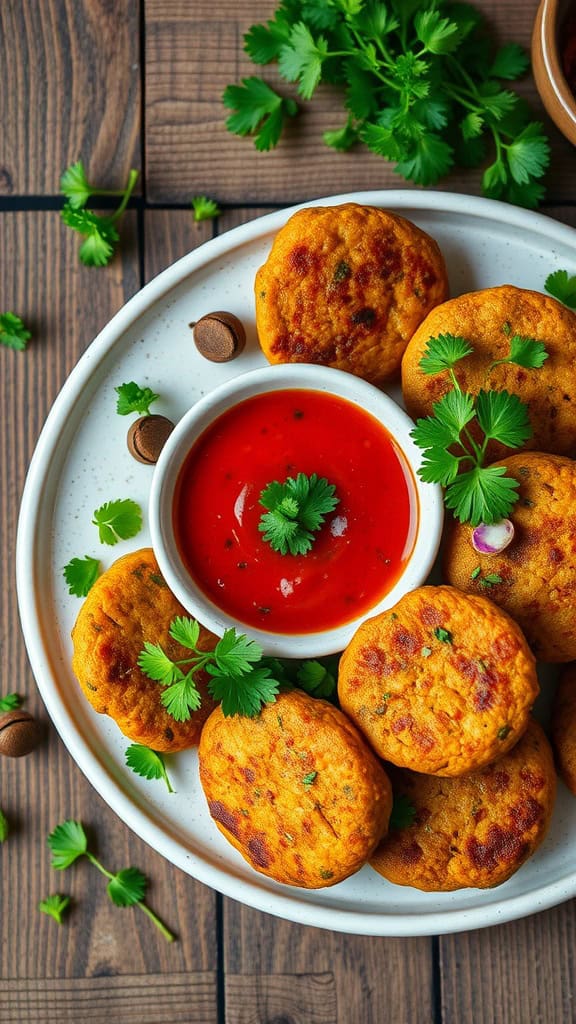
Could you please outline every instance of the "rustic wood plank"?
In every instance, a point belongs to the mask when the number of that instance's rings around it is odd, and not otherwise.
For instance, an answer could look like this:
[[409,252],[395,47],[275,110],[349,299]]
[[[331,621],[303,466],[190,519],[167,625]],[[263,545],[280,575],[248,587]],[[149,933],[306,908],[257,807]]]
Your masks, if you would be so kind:
[[496,1021],[500,1024],[516,1024],[520,1021],[542,1024],[574,1021],[574,1002],[576,987],[576,970],[574,958],[574,946],[576,939],[576,900],[565,905],[521,921],[490,929],[454,936],[446,936],[441,939],[442,994],[443,1024],[459,1024],[463,1021]]
[[139,3],[133,0],[22,0],[22,3],[0,3],[0,60],[3,82],[0,92],[0,195],[58,194],[61,173],[68,164],[82,159],[101,187],[118,187],[124,184],[131,166],[139,168],[140,118]]
[[[275,67],[256,68],[243,51],[242,38],[252,23],[271,17],[276,5],[258,0],[224,0],[216,6],[208,0],[150,0],[146,5],[146,159],[148,196],[155,202],[184,201],[197,192],[209,192],[220,200],[240,205],[248,201],[286,203],[326,195],[365,189],[410,187],[380,158],[359,147],[348,154],[336,153],[322,143],[321,133],[344,122],[342,102],[335,90],[322,86],[310,104],[301,103],[303,112],[290,126],[278,149],[259,155],[250,141],[230,135],[224,128],[226,113],[219,99],[226,85],[252,74],[260,74],[284,95],[295,95],[294,88],[279,78]],[[546,115],[536,93],[532,78],[527,78],[518,89],[532,102],[536,115],[545,122],[554,150],[549,180],[549,194],[561,200],[574,197],[575,150],[565,141]],[[515,40],[528,47],[538,0],[480,0],[477,5],[487,13],[497,38],[503,41]],[[458,172],[445,179],[439,188],[480,194],[480,172]]]
[[95,1024],[131,1024],[214,1024],[214,976],[212,972],[172,973],[134,975],[36,980],[21,979],[17,980],[4,979],[0,988],[0,1020],[5,1024],[36,1024],[40,1021],[59,1021],[76,1023],[80,1020]]
[[[68,1012],[71,988],[66,979],[88,976],[105,978],[90,991],[92,1019],[107,1021],[130,1019],[110,1003],[109,987],[119,986],[117,1007],[126,1007],[126,987],[113,976],[156,975],[160,972],[191,972],[186,983],[193,1009],[184,1018],[176,1007],[170,1020],[214,1021],[216,1017],[216,946],[215,895],[170,865],[128,831],[81,775],[48,721],[32,679],[19,630],[13,576],[18,504],[26,469],[43,420],[73,364],[98,331],[139,286],[135,215],[131,213],[122,227],[122,255],[104,269],[83,268],[78,262],[78,237],[64,227],[57,212],[3,213],[0,219],[0,251],[14,254],[14,259],[0,262],[0,291],[3,309],[13,309],[31,326],[34,336],[25,353],[0,349],[0,400],[4,422],[0,437],[0,584],[3,597],[0,612],[0,691],[16,690],[27,697],[26,706],[45,723],[45,740],[36,752],[20,760],[4,759],[0,770],[0,803],[10,823],[11,835],[0,847],[0,977],[11,980],[10,1011],[18,1004],[17,991],[23,991],[20,1020],[48,1021],[59,1018],[58,992],[62,992],[61,1013]],[[52,870],[45,838],[59,821],[72,816],[84,821],[104,863],[115,871],[130,864],[144,869],[150,880],[148,902],[180,938],[170,946],[137,908],[118,909],[107,899],[104,882],[86,860],[60,875]],[[55,890],[72,895],[72,909],[63,927],[36,910],[38,901]],[[55,979],[49,996],[36,1005],[31,996],[45,978]],[[142,1021],[144,1010],[139,1003],[137,1016]],[[160,1021],[158,1014],[147,1019]]]
[[278,974],[267,977],[260,975],[228,975],[227,980],[227,1001],[226,1024],[259,1024],[263,1021],[289,1021],[293,1024],[335,1024],[337,1017],[336,987],[333,972],[322,974]]

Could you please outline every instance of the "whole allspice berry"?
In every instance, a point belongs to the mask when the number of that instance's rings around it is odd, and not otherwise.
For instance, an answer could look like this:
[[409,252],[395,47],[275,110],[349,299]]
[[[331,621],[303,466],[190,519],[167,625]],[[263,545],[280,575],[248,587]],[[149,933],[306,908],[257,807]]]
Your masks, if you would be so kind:
[[242,323],[234,314],[224,311],[216,311],[205,315],[195,323],[189,324],[192,329],[194,342],[199,352],[208,360],[219,363],[230,361],[240,354],[245,347],[246,337],[245,329]]
[[150,414],[141,417],[132,424],[127,435],[127,443],[129,451],[137,461],[149,465],[156,463],[167,440],[174,428],[174,424],[166,417],[154,414]]
[[42,735],[42,726],[30,714],[22,710],[14,710],[0,715],[0,755],[15,758],[27,755],[38,745]]

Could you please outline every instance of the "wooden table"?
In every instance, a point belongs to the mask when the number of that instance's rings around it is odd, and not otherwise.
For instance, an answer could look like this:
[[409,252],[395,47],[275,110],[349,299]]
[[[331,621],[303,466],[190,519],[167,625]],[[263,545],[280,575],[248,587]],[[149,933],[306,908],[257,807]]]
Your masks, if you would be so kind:
[[[225,85],[253,71],[242,50],[242,35],[251,23],[272,16],[273,1],[234,0],[4,0],[0,7],[0,309],[18,311],[34,333],[27,353],[0,350],[0,574],[1,578],[0,693],[16,690],[26,695],[26,707],[46,723],[46,740],[32,756],[0,765],[0,803],[11,824],[11,836],[0,848],[0,1021],[4,1024],[53,1021],[159,1024],[364,1024],[479,1021],[560,1022],[574,1020],[576,909],[574,902],[513,924],[454,936],[408,939],[353,937],[282,922],[224,898],[170,866],[127,830],[84,779],[47,719],[30,672],[19,628],[14,579],[14,559],[18,505],[28,464],[44,419],[69,372],[97,332],[130,296],[168,264],[213,235],[280,205],[355,189],[398,187],[399,180],[382,160],[365,152],[337,155],[321,144],[320,131],[339,122],[337,101],[326,89],[276,151],[258,155],[250,143],[225,133],[220,96]],[[81,158],[96,181],[120,186],[132,166],[141,169],[140,190],[124,225],[121,253],[106,269],[86,269],[78,263],[76,238],[59,219],[59,178],[64,167]],[[113,908],[87,861],[57,879],[50,868],[45,836],[65,817],[79,817],[89,826],[103,861],[111,866],[139,865],[151,877],[150,903],[180,936],[169,947],[136,910]],[[576,226],[576,156],[541,112],[554,146],[546,212]],[[528,44],[537,0],[481,0],[500,37]],[[62,928],[36,910],[38,900],[58,888],[73,894],[73,909]],[[193,224],[188,201],[200,192],[217,198],[225,211],[216,223]],[[456,174],[441,184],[446,189],[479,193],[479,174]],[[541,111],[531,79],[521,89]]]

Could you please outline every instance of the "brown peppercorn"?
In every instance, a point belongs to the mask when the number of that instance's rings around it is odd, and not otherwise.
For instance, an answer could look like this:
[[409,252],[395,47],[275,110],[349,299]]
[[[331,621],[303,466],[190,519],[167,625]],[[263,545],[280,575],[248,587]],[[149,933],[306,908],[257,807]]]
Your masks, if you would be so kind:
[[196,346],[201,355],[211,361],[219,363],[229,361],[239,355],[244,348],[246,339],[245,329],[240,320],[233,314],[223,311],[217,311],[205,315],[195,323],[190,324],[193,332],[193,338]]
[[42,733],[42,727],[30,714],[22,710],[14,710],[0,716],[0,755],[14,758],[24,756],[31,752],[39,743]]
[[137,461],[149,465],[156,464],[163,447],[174,428],[174,424],[167,418],[161,415],[151,414],[140,418],[131,425],[127,435],[127,443],[129,451]]

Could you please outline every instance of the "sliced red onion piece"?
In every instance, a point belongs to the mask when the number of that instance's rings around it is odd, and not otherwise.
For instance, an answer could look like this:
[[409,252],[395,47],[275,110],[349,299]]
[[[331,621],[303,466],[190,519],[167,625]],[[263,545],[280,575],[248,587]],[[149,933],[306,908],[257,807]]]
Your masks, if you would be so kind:
[[492,555],[502,552],[511,542],[514,536],[514,527],[512,522],[508,519],[504,519],[491,525],[482,523],[475,528],[472,533],[472,544],[475,550],[481,554]]

